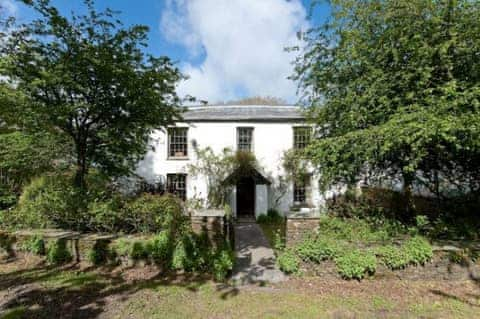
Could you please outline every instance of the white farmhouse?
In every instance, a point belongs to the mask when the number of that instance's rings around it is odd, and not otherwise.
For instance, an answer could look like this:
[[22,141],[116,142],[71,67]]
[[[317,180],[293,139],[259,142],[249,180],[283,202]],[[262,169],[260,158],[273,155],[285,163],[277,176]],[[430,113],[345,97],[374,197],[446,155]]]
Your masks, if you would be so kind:
[[252,176],[242,178],[230,191],[228,201],[235,217],[251,217],[266,213],[271,207],[283,214],[288,213],[294,206],[304,211],[318,211],[324,200],[320,196],[317,179],[312,175],[302,183],[291,182],[283,196],[277,201],[279,194],[275,190],[280,177],[285,175],[282,163],[284,152],[290,149],[304,147],[310,137],[311,128],[307,125],[300,109],[294,106],[243,106],[211,106],[191,107],[183,115],[184,121],[169,128],[166,132],[158,131],[153,135],[154,150],[149,152],[139,166],[137,171],[139,175],[150,181],[161,179],[166,181],[167,188],[185,200],[207,198],[207,177],[189,174],[189,164],[194,164],[197,159],[193,146],[200,148],[210,147],[216,153],[221,153],[224,148],[235,150],[251,151],[255,156],[259,164],[258,171]]

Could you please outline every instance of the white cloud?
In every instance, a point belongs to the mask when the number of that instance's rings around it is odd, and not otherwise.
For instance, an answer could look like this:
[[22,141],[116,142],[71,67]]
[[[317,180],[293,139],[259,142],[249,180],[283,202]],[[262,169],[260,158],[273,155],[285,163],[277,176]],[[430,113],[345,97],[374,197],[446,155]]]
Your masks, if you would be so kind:
[[160,24],[161,30],[168,40],[183,45],[192,58],[202,56],[206,57],[199,66],[186,62],[182,65],[182,70],[191,78],[179,86],[179,94],[183,95],[187,94],[213,102],[238,98],[243,96],[264,95],[280,97],[295,102],[296,84],[286,78],[292,74],[292,67],[291,63],[294,58],[294,53],[284,52],[285,47],[298,45],[297,32],[307,27],[306,12],[300,0],[169,0],[162,15]]
[[18,12],[18,7],[16,3],[15,4],[13,0],[0,0],[0,15],[5,16],[16,16]]

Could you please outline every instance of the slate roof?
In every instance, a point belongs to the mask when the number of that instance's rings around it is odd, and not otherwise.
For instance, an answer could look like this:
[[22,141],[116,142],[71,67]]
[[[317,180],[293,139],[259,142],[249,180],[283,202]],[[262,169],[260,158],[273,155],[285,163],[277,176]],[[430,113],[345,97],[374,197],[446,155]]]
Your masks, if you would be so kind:
[[253,105],[219,105],[217,106],[205,106],[189,107],[183,115],[184,120],[188,122],[193,122],[226,121],[264,121],[268,122],[297,121],[301,121],[305,119],[300,108],[295,106],[275,106]]

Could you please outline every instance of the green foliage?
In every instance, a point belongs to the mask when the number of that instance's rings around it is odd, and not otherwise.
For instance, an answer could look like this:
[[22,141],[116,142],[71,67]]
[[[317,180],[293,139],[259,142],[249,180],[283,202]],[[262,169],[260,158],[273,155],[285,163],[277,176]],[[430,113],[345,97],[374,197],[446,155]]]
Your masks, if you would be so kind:
[[139,260],[146,259],[148,256],[148,252],[146,243],[142,241],[132,241],[130,248],[129,255],[133,260]]
[[167,195],[161,196],[149,194],[143,194],[143,195],[126,204],[124,210],[126,221],[132,227],[132,231],[137,232],[157,232],[164,229],[168,229],[172,232],[179,230],[186,221],[181,203],[177,198],[171,195]]
[[29,185],[25,187],[15,210],[6,211],[2,215],[2,223],[18,228],[33,228],[56,227],[76,230],[106,232],[137,232],[154,233],[166,229],[174,233],[183,228],[186,223],[182,205],[174,196],[168,195],[162,196],[145,194],[133,199],[128,199],[112,190],[108,180],[101,176],[92,172],[87,177],[88,192],[86,192],[73,186],[71,175],[47,175],[34,179]]
[[303,241],[294,248],[298,256],[304,261],[308,261],[318,263],[325,260],[331,260],[342,254],[344,249],[339,243],[339,242],[333,239],[326,238],[322,236],[317,238],[309,238]]
[[350,218],[342,218],[330,216],[320,218],[320,233],[325,237],[345,240],[353,242],[359,242],[372,243],[386,241],[397,235],[401,234],[406,230],[397,222],[384,219],[372,219]]
[[[108,208],[110,213],[115,202],[112,198],[108,185],[108,180],[101,176],[92,172],[88,177],[86,182],[90,188],[87,192],[72,186],[72,178],[70,174],[58,174],[46,175],[33,179],[31,183],[25,187],[16,208],[4,214],[4,222],[19,228],[34,228],[57,227],[69,229],[81,230],[114,231],[112,221],[104,216],[111,218],[112,212],[109,216],[104,210]],[[88,211],[92,208],[92,214]]]
[[382,263],[387,267],[393,270],[402,269],[406,267],[410,262],[409,255],[405,251],[405,250],[399,247],[392,245],[387,245],[379,248],[376,251],[377,256],[379,256]]
[[300,260],[298,256],[293,252],[295,251],[289,250],[287,249],[279,254],[277,257],[277,263],[279,267],[284,273],[289,274],[296,274],[299,272],[300,268]]
[[85,0],[82,12],[62,16],[59,10],[51,5],[50,1],[35,0],[23,2],[36,12],[37,18],[31,24],[15,25],[2,47],[2,56],[5,60],[0,69],[0,75],[14,84],[15,89],[25,95],[26,103],[12,105],[10,112],[17,115],[20,123],[33,130],[45,128],[52,131],[61,132],[70,139],[75,146],[76,175],[75,180],[77,186],[84,188],[84,178],[92,165],[111,176],[127,175],[148,149],[149,136],[154,130],[171,124],[181,115],[180,100],[176,94],[176,83],[184,78],[168,57],[155,57],[146,53],[142,48],[146,42],[148,34],[148,26],[136,25],[127,28],[118,20],[114,11],[108,9],[99,13],[93,1]]
[[227,274],[231,271],[234,261],[234,255],[229,243],[227,242],[214,248],[205,235],[198,235],[190,231],[182,231],[181,234],[172,234],[167,231],[163,231],[148,239],[138,239],[132,240],[122,239],[115,242],[112,248],[118,256],[131,258],[135,260],[151,260],[167,269],[178,270],[183,270],[187,272],[200,271],[212,273],[217,280],[223,280]]
[[59,265],[62,264],[66,263],[72,260],[72,256],[67,247],[67,241],[63,239],[58,239],[58,240],[51,241],[47,247],[47,261],[51,264]]
[[[4,133],[0,132],[0,210],[8,208],[15,204],[23,186],[33,178],[43,173],[51,171],[55,168],[60,170],[67,162],[66,158],[70,150],[68,141],[57,135],[44,132],[32,133],[21,132],[13,129]],[[0,102],[2,88],[0,86]]]
[[87,257],[90,262],[95,265],[101,265],[113,260],[114,260],[114,253],[110,250],[109,246],[110,242],[106,240],[97,240],[92,248],[88,253]]
[[284,221],[284,217],[280,215],[278,211],[274,209],[269,209],[267,213],[268,214],[262,214],[257,217],[257,222],[261,224],[270,224],[281,223]]
[[220,249],[216,253],[213,259],[213,270],[214,278],[218,281],[224,280],[233,268],[234,264],[234,252],[227,246]]
[[[321,184],[324,188],[343,183],[353,185],[360,179],[369,176],[369,182],[374,182],[381,178],[383,183],[399,178],[403,180],[405,194],[411,194],[413,183],[420,181],[437,195],[444,196],[457,184],[459,192],[467,190],[478,194],[480,175],[480,126],[476,125],[480,120],[480,58],[476,54],[480,49],[479,2],[467,0],[449,1],[400,0],[370,1],[335,0],[331,2],[332,18],[304,33],[303,38],[307,44],[297,61],[294,78],[300,81],[300,89],[304,94],[304,103],[311,107],[309,113],[319,129],[320,139],[313,141],[307,152],[312,162],[321,169]],[[404,204],[411,209],[411,203],[408,199]]]
[[411,263],[415,265],[423,265],[427,262],[431,260],[433,256],[433,252],[432,247],[428,241],[424,238],[420,236],[416,236],[409,239],[404,243],[403,248],[405,253],[408,257]]
[[156,235],[152,238],[147,246],[148,247],[148,251],[150,255],[154,262],[159,263],[168,263],[172,254],[172,248],[173,242],[170,231],[162,231]]
[[377,261],[375,255],[368,251],[352,250],[339,257],[335,259],[337,270],[343,278],[348,279],[356,279],[361,280],[367,275],[371,275],[375,273]]
[[36,255],[45,255],[46,253],[46,248],[45,241],[43,237],[38,235],[35,235],[27,239],[22,243],[21,248],[23,250],[32,253]]

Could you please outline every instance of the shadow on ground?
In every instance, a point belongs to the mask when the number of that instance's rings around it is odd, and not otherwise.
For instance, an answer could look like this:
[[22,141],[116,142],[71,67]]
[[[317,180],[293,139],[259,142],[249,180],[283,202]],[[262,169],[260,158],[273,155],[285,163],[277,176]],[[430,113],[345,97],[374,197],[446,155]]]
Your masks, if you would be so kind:
[[[125,278],[124,273],[111,271],[114,269],[101,268],[97,269],[83,268],[76,263],[61,267],[53,267],[41,263],[31,268],[11,271],[5,274],[0,274],[0,318],[7,314],[7,318],[95,318],[104,312],[106,304],[112,300],[125,301],[132,295],[144,289],[155,289],[162,286],[175,286],[182,287],[191,291],[197,291],[203,285],[211,282],[211,278],[203,275],[163,273],[159,271],[152,271],[145,276],[137,275],[140,279]],[[239,290],[233,286],[225,283],[213,285],[219,294],[219,298],[226,299],[238,296]],[[143,270],[131,268],[130,271],[141,271]]]

